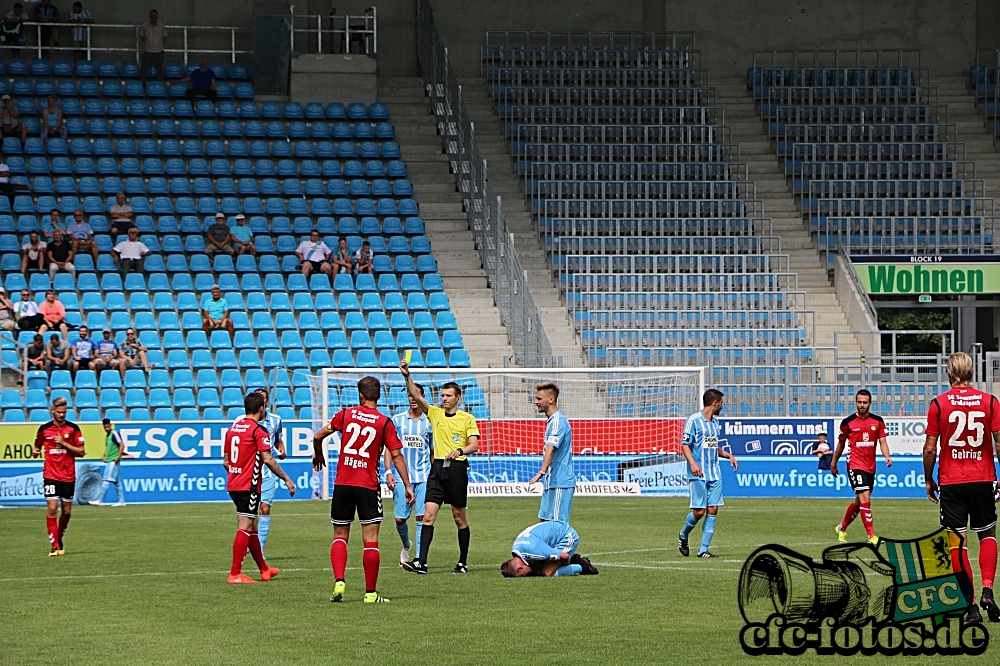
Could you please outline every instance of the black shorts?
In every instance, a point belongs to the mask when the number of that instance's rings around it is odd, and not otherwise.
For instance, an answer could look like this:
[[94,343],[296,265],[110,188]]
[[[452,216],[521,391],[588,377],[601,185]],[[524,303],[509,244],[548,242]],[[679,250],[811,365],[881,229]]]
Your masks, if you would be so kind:
[[939,495],[940,525],[963,533],[968,525],[976,533],[988,530],[996,525],[997,519],[993,482],[976,482],[941,486]]
[[258,517],[260,502],[260,496],[259,492],[249,491],[230,491],[229,494],[236,507],[237,515],[250,518],[254,518]]
[[311,264],[314,272],[321,272],[322,267],[326,262],[307,260],[305,263]]
[[444,466],[444,460],[434,459],[426,485],[426,502],[440,505],[446,503],[455,508],[463,508],[467,507],[468,483],[468,465],[467,461],[452,460],[448,467]]
[[44,491],[44,496],[46,500],[53,499],[60,499],[68,502],[72,502],[75,494],[75,482],[69,482],[57,481],[49,479],[43,479]]
[[848,469],[848,476],[853,491],[856,493],[867,491],[869,492],[873,491],[875,483],[875,474],[870,472],[854,469]]
[[342,526],[350,525],[354,520],[356,511],[359,520],[362,525],[380,523],[383,519],[383,508],[379,491],[360,487],[341,485],[335,485],[331,503],[331,524]]

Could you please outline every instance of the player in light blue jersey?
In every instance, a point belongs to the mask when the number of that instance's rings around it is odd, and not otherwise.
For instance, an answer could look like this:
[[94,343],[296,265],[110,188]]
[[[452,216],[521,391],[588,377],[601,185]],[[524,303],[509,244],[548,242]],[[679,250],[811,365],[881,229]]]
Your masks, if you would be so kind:
[[[270,513],[276,490],[278,479],[265,465],[262,478],[258,532],[262,552],[264,551],[270,528],[271,517]],[[274,413],[266,410],[266,416],[260,423],[267,431],[270,437],[272,445],[272,456],[282,461],[286,458],[285,444],[283,440],[283,425],[281,417]],[[260,394],[265,400],[265,410],[269,404],[269,396],[267,388],[258,388],[254,392]]]
[[540,471],[528,482],[534,484],[544,477],[544,487],[539,515],[539,520],[569,522],[576,481],[573,465],[572,442],[572,432],[569,422],[558,408],[559,387],[553,382],[544,382],[536,385],[534,403],[539,412],[545,414],[548,418],[544,439],[544,453]]
[[714,418],[721,413],[723,406],[723,393],[715,389],[710,389],[704,393],[702,410],[688,417],[685,423],[682,439],[682,451],[687,463],[691,510],[679,535],[678,548],[683,557],[689,555],[688,536],[701,518],[708,512],[703,528],[701,545],[697,556],[701,558],[717,557],[708,551],[714,532],[718,507],[724,505],[719,457],[728,459],[735,471],[739,465],[731,452],[719,448],[720,425]]
[[548,521],[536,524],[522,531],[516,538],[512,548],[512,558],[501,565],[500,569],[503,577],[518,577],[537,576],[554,577],[580,575],[595,575],[599,573],[587,558],[576,554],[580,536],[568,523],[556,521]]
[[[432,428],[428,419],[413,397],[409,396],[409,410],[398,413],[392,419],[403,447],[402,452],[416,499],[412,511],[420,513],[415,517],[416,521],[415,542],[417,550],[415,558],[419,559],[419,551],[422,531],[423,511],[426,495],[426,483],[430,470],[430,459],[433,446]],[[388,448],[385,452],[386,483],[393,492],[395,522],[403,547],[399,558],[400,566],[410,561],[409,550],[411,546],[407,522],[411,513],[411,507],[406,501],[404,487],[396,482],[392,469]],[[418,384],[414,384],[420,394],[424,396],[424,388]]]

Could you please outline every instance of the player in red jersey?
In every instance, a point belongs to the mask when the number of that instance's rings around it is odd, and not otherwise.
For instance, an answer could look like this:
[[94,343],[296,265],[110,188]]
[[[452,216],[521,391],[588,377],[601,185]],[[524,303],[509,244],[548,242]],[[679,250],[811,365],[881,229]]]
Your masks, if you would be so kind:
[[838,460],[843,453],[846,443],[851,442],[848,464],[848,478],[856,495],[854,500],[848,507],[841,523],[835,528],[839,541],[846,542],[846,529],[860,513],[870,543],[877,544],[878,540],[873,528],[870,498],[874,486],[876,466],[875,455],[875,445],[877,441],[888,468],[893,465],[887,442],[885,424],[881,417],[870,412],[872,397],[868,390],[862,389],[855,394],[856,412],[841,421],[838,442],[831,463],[831,474],[836,477],[838,473]]
[[366,376],[357,383],[360,406],[343,409],[333,416],[329,424],[315,434],[313,466],[317,472],[326,465],[324,442],[333,433],[340,434],[341,446],[331,506],[331,521],[334,527],[334,537],[329,555],[336,580],[331,602],[341,602],[346,588],[345,577],[349,533],[356,511],[361,524],[364,547],[363,561],[366,583],[365,604],[389,601],[376,592],[380,561],[378,545],[379,526],[383,518],[379,479],[379,464],[383,447],[388,450],[404,488],[407,505],[413,505],[415,498],[401,450],[402,446],[395,427],[390,418],[378,411],[377,406],[382,386],[376,377]]
[[[954,571],[967,571],[969,580],[959,577],[960,584],[967,582],[969,588],[962,590],[970,604],[966,622],[981,622],[981,614],[975,603],[972,570],[964,537],[968,525],[979,536],[979,564],[983,587],[980,603],[993,623],[1000,621],[1000,610],[994,600],[992,587],[997,567],[997,549],[995,533],[997,515],[994,496],[995,456],[1000,457],[1000,401],[994,396],[969,386],[973,373],[973,361],[968,354],[957,352],[947,362],[950,390],[934,399],[929,407],[923,452],[924,472],[927,496],[933,502],[940,504],[940,525],[963,535],[962,547],[952,552]],[[938,482],[933,477],[935,462],[938,462]],[[992,433],[994,445],[990,447],[988,433]],[[940,457],[937,447],[940,438]]]
[[248,549],[259,568],[262,581],[268,581],[280,572],[277,568],[268,566],[264,559],[257,530],[263,466],[269,467],[288,487],[290,496],[294,496],[296,487],[271,454],[271,442],[267,431],[259,422],[266,417],[265,397],[255,391],[244,398],[245,416],[233,424],[226,433],[223,446],[223,463],[228,472],[227,489],[237,509],[237,530],[233,545],[231,570],[227,580],[228,584],[256,584],[255,580],[242,573],[242,564]]
[[[60,396],[53,400],[51,410],[52,420],[38,427],[32,457],[38,457],[44,448],[43,483],[47,509],[46,521],[50,544],[50,556],[59,556],[65,553],[63,537],[70,520],[76,480],[75,458],[85,456],[85,444],[83,435],[78,425],[66,420],[67,410],[67,400]],[[57,514],[61,502],[61,515]]]

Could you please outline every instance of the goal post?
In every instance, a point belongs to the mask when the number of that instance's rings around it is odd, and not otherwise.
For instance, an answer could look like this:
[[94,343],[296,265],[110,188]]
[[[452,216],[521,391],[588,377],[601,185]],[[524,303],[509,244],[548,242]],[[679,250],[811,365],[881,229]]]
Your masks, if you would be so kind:
[[[482,434],[478,453],[470,455],[470,496],[519,496],[540,494],[540,484],[527,485],[541,465],[546,418],[534,406],[535,384],[554,381],[560,388],[558,405],[573,429],[574,469],[578,478],[577,495],[680,494],[686,492],[680,442],[685,417],[699,410],[707,376],[703,366],[654,367],[598,369],[588,368],[532,368],[412,369],[413,380],[424,386],[427,400],[440,405],[439,390],[444,383],[454,381],[464,388],[459,408],[472,413]],[[374,376],[384,384],[379,409],[390,416],[409,409],[404,380],[397,369],[327,368],[309,377],[314,432],[324,426],[340,408],[358,405],[357,381],[363,376]],[[326,442],[328,464],[321,475],[320,492],[325,499],[331,494],[340,444],[335,435]]]

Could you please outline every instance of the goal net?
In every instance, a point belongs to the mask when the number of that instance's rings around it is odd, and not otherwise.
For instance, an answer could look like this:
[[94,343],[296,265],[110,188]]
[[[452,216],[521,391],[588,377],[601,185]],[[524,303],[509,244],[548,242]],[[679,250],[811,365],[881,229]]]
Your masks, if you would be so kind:
[[[541,484],[527,484],[541,466],[546,418],[534,406],[535,384],[554,381],[560,388],[558,406],[569,421],[573,432],[574,469],[577,477],[577,495],[686,494],[680,439],[685,417],[699,409],[705,388],[703,367],[664,367],[597,371],[590,369],[547,369],[422,370],[411,373],[431,403],[440,405],[439,390],[444,383],[454,381],[464,388],[459,408],[472,413],[482,434],[478,453],[469,456],[469,496],[518,496],[540,494]],[[313,426],[317,431],[341,408],[358,405],[357,382],[362,376],[376,376],[384,385],[379,407],[386,415],[394,415],[409,408],[403,377],[395,370],[330,368],[311,376]],[[327,440],[328,464],[321,481],[321,494],[325,498],[331,493],[341,443],[336,435]]]

